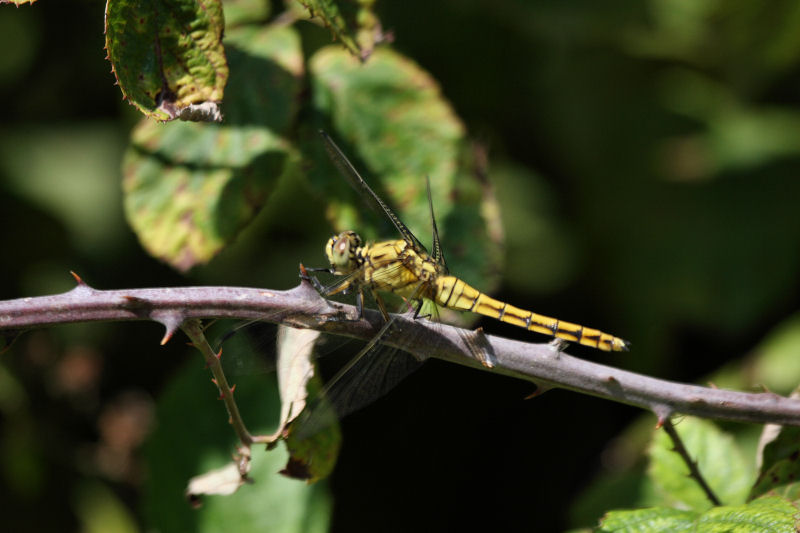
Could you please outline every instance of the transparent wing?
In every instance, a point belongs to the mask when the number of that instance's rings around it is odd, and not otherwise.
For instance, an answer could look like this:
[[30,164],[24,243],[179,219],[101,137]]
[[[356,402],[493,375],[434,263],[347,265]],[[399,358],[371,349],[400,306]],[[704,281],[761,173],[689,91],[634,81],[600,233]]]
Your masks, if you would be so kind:
[[365,200],[371,206],[376,206],[388,217],[405,240],[413,245],[416,250],[425,251],[426,249],[394,212],[369,186],[340,149],[326,132],[320,130],[319,132],[323,139],[327,150],[332,160],[350,184]]
[[[404,351],[380,344],[396,323],[397,314],[393,314],[380,330],[326,385],[320,393],[297,419],[292,430],[299,439],[307,439],[344,416],[368,405],[387,393],[423,363]],[[422,293],[422,283],[415,292],[415,296]]]

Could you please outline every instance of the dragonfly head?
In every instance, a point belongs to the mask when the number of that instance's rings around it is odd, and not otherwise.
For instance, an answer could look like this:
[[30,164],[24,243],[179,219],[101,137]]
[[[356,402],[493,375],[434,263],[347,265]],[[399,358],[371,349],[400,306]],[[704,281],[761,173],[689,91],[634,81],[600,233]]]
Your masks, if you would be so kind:
[[362,243],[360,236],[352,231],[345,231],[337,235],[332,237],[328,240],[325,251],[326,255],[335,274],[346,274],[352,272],[359,266],[356,252]]

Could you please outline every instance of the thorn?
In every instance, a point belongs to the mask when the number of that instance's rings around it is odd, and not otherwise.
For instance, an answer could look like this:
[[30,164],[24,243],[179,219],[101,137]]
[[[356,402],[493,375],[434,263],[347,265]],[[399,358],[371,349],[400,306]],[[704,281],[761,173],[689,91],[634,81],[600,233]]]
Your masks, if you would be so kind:
[[662,428],[672,414],[672,409],[666,406],[662,405],[657,405],[653,407],[653,412],[657,417],[658,421],[656,425],[656,429]]
[[555,349],[557,355],[559,355],[569,346],[569,342],[563,339],[555,337],[548,344]]
[[211,378],[211,382],[216,386],[219,387],[218,382],[216,378]]
[[166,331],[160,342],[160,345],[163,346],[171,339],[173,334],[174,334],[174,331]]
[[160,342],[160,345],[164,345],[171,339],[173,335],[183,323],[184,317],[180,312],[154,312],[150,314],[150,318],[162,324],[166,330]]
[[217,360],[221,360],[223,350],[221,346],[219,352],[215,354],[217,359]]
[[231,385],[230,392],[232,396],[233,394],[234,393],[236,388],[236,384],[235,383],[232,387]]
[[87,286],[87,285],[78,274],[73,271],[70,271],[70,273],[73,277],[79,286]]

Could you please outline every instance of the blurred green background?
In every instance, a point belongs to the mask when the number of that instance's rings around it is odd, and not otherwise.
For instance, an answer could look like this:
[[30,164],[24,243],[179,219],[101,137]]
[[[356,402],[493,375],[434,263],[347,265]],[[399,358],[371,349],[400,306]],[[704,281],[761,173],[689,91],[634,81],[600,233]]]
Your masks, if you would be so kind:
[[[767,380],[747,365],[773,328],[798,328],[791,318],[799,307],[800,200],[800,6],[795,2],[710,1],[410,1],[377,3],[382,25],[395,36],[393,46],[435,77],[472,138],[488,151],[488,174],[501,210],[505,240],[501,285],[494,295],[518,306],[605,330],[633,341],[631,353],[609,355],[572,347],[570,353],[666,379],[694,382],[727,364],[750,378],[745,387]],[[295,181],[282,181],[253,226],[210,264],[181,275],[146,254],[122,216],[121,160],[139,113],[121,99],[103,49],[103,1],[79,0],[0,9],[0,91],[5,107],[0,127],[1,299],[69,291],[72,269],[97,289],[209,284],[290,288],[297,282],[297,264],[320,265],[329,228],[321,214],[326,205]],[[559,390],[526,402],[531,385],[432,361],[379,402],[343,422],[345,444],[334,478],[305,496],[335,531],[522,529],[549,531],[592,524],[599,515],[576,510],[575,503],[597,474],[635,462],[635,457],[619,457],[617,435],[640,411]],[[0,486],[4,525],[15,531],[142,531],[154,518],[152,481],[178,463],[187,463],[170,485],[180,492],[185,476],[207,468],[200,450],[225,458],[233,438],[198,356],[177,341],[159,348],[160,325],[131,323],[66,326],[27,334],[3,357],[0,372]],[[162,429],[170,408],[200,427],[207,438],[162,444],[152,436],[142,456],[140,446],[154,428]],[[173,490],[166,505],[201,531],[220,525],[188,510]],[[304,44],[328,42],[328,31],[300,22]],[[524,331],[483,320],[486,331],[530,340]],[[256,424],[270,425],[263,398],[253,398]],[[267,487],[280,460],[258,478]],[[324,528],[306,516],[297,529]],[[178,519],[162,530],[187,530]],[[267,515],[265,497],[253,504]],[[182,409],[164,398],[183,400]]]

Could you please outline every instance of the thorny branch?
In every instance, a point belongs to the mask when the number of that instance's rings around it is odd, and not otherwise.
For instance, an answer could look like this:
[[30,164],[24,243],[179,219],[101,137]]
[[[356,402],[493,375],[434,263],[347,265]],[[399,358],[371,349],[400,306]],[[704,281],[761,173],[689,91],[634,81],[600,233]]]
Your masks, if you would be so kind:
[[[662,424],[672,415],[685,414],[706,418],[800,426],[800,400],[783,397],[769,392],[747,393],[665,381],[572,357],[550,344],[520,342],[439,324],[433,327],[428,321],[399,317],[384,343],[406,350],[419,358],[433,357],[491,372],[531,381],[542,391],[558,387],[652,410]],[[267,319],[272,322],[368,340],[376,334],[382,325],[378,312],[369,312],[359,321],[341,320],[345,316],[356,314],[351,306],[336,304],[323,300],[307,282],[287,291],[229,287],[199,287],[110,290],[95,290],[79,280],[78,286],[64,294],[0,301],[0,333],[12,333],[31,328],[57,324],[98,321],[151,320],[162,323],[167,328],[161,344],[190,319],[208,318]],[[481,364],[474,356],[476,344],[490,358],[492,368]]]

